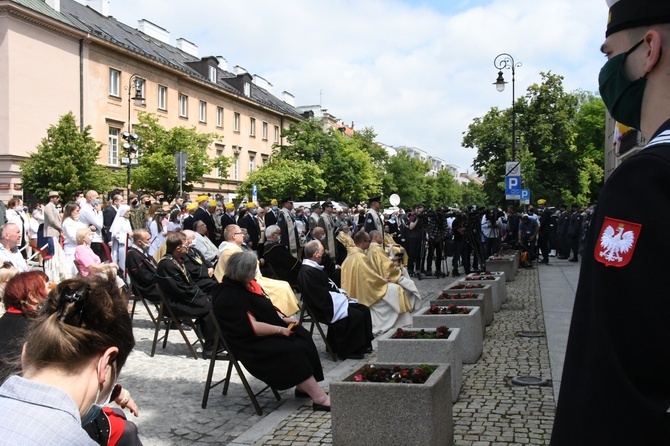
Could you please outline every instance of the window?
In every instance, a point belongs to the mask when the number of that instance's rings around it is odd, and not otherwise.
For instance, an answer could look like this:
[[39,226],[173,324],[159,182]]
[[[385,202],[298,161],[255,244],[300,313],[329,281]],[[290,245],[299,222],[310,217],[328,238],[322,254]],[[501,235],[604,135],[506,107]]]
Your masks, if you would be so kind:
[[120,97],[120,82],[121,72],[117,70],[110,68],[109,71],[109,96]]
[[249,173],[253,172],[255,168],[255,157],[256,156],[250,155],[249,160]]
[[109,151],[108,164],[111,165],[118,166],[119,144],[119,129],[117,128],[109,127],[108,146]]
[[266,155],[261,155],[261,165],[263,165],[267,164],[268,160],[268,156]]
[[255,125],[256,121],[255,118],[250,118],[250,136],[255,136]]
[[248,97],[250,96],[250,94],[251,86],[249,82],[245,82],[244,87],[244,95]]
[[233,174],[233,178],[234,180],[238,180],[239,168],[239,155],[234,155],[234,163],[233,167],[234,171]]
[[188,117],[188,96],[181,94],[179,96],[179,113],[180,117]]
[[[216,177],[218,178],[222,178],[223,176],[223,174],[222,169],[218,168],[216,170]],[[216,157],[218,158],[222,156],[223,154],[223,148],[221,149],[217,149],[216,152]]]
[[280,134],[279,130],[279,126],[274,126],[274,142],[277,143],[279,142],[279,136]]
[[207,122],[206,121],[206,117],[207,103],[204,101],[200,101],[199,104],[199,121],[203,123]]
[[234,114],[234,130],[235,132],[239,132],[240,131],[239,127],[240,121],[240,114],[236,112]]
[[162,85],[158,85],[158,103],[157,105],[159,110],[166,110],[167,98],[167,87]]
[[217,71],[216,67],[212,66],[210,66],[209,69],[209,80],[212,82],[216,83],[217,81]]
[[267,140],[268,138],[268,134],[267,136],[268,130],[268,126],[267,122],[263,122],[262,125],[262,138],[263,140]]
[[216,123],[217,127],[223,127],[223,117],[224,109],[221,107],[217,107]]

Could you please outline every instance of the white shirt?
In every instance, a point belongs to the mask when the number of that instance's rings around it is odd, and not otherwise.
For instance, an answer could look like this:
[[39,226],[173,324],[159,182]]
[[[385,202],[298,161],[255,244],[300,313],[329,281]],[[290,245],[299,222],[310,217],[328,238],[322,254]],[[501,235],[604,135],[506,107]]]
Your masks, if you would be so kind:
[[15,247],[13,251],[10,251],[5,248],[4,245],[0,244],[0,263],[9,262],[15,267],[22,272],[28,271],[28,266],[26,261],[16,247]]
[[95,226],[96,228],[95,233],[94,231],[91,239],[93,243],[102,243],[103,241],[101,230],[104,224],[103,215],[101,211],[94,209],[92,205],[87,202],[85,202],[80,206],[81,210],[79,221],[82,222],[86,226]]
[[[348,317],[348,311],[349,299],[343,289],[337,287],[335,283],[330,278],[329,281],[331,288],[337,288],[340,292],[329,291],[332,300],[333,308],[333,317],[330,323],[333,323],[346,317]],[[323,266],[309,259],[304,259],[302,262],[303,265],[312,267],[323,271]]]

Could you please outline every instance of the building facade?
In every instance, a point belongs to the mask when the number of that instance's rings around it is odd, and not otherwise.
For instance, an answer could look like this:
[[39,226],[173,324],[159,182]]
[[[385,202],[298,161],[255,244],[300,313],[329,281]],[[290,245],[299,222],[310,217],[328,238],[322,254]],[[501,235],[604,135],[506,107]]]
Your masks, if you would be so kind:
[[90,125],[93,138],[103,144],[98,162],[113,169],[124,169],[123,131],[131,131],[140,112],[152,113],[166,129],[182,126],[218,135],[207,154],[212,158],[222,155],[232,158],[233,164],[227,172],[212,171],[196,184],[194,193],[220,194],[226,202],[234,197],[236,188],[252,171],[268,161],[275,144],[281,144],[281,131],[304,118],[296,107],[293,95],[284,91],[281,98],[275,96],[268,81],[236,65],[231,71],[226,60],[219,56],[198,57],[198,46],[180,37],[173,46],[168,31],[146,20],[140,20],[137,30],[109,16],[109,0],[88,0],[87,6],[72,0],[0,0],[0,200],[23,195],[19,164],[38,146],[48,127],[57,123],[60,116],[72,111],[83,127]]

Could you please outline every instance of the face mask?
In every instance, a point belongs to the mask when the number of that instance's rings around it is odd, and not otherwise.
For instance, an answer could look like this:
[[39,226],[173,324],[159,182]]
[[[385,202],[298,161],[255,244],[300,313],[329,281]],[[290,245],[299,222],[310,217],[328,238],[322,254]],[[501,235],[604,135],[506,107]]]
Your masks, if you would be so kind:
[[645,41],[643,39],[626,52],[618,55],[608,60],[602,68],[599,74],[599,90],[602,98],[607,108],[614,119],[622,124],[638,129],[640,128],[641,112],[641,108],[647,79],[646,75],[636,80],[631,81],[625,72],[625,59]]
[[[101,389],[99,384],[95,401],[91,405],[87,411],[81,416],[81,425],[83,426],[91,422],[97,418],[105,404],[98,404],[100,397]],[[106,402],[109,401],[115,386],[112,386],[109,395],[102,400]]]
[[272,205],[272,210],[275,211],[277,211],[278,208],[275,204],[273,207]]
[[321,236],[319,240],[321,241],[325,241],[326,240],[326,236],[324,235],[322,236]]
[[257,215],[257,209],[253,209],[252,211],[252,215]]
[[245,235],[247,236],[244,236],[244,243],[247,244],[251,241],[251,239],[249,235]]
[[93,206],[97,206],[99,203],[99,199],[94,199],[92,203]]
[[230,217],[234,217],[235,213],[235,211],[229,211],[228,214]]
[[281,237],[280,235],[277,239],[277,243],[280,244],[281,242]]

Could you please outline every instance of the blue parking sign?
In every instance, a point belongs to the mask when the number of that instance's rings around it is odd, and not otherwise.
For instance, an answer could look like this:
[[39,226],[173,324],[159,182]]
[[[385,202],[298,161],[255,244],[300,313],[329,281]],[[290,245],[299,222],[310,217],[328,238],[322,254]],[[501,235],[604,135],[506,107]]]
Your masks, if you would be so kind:
[[521,176],[505,176],[505,191],[506,199],[511,200],[519,200],[521,197]]

